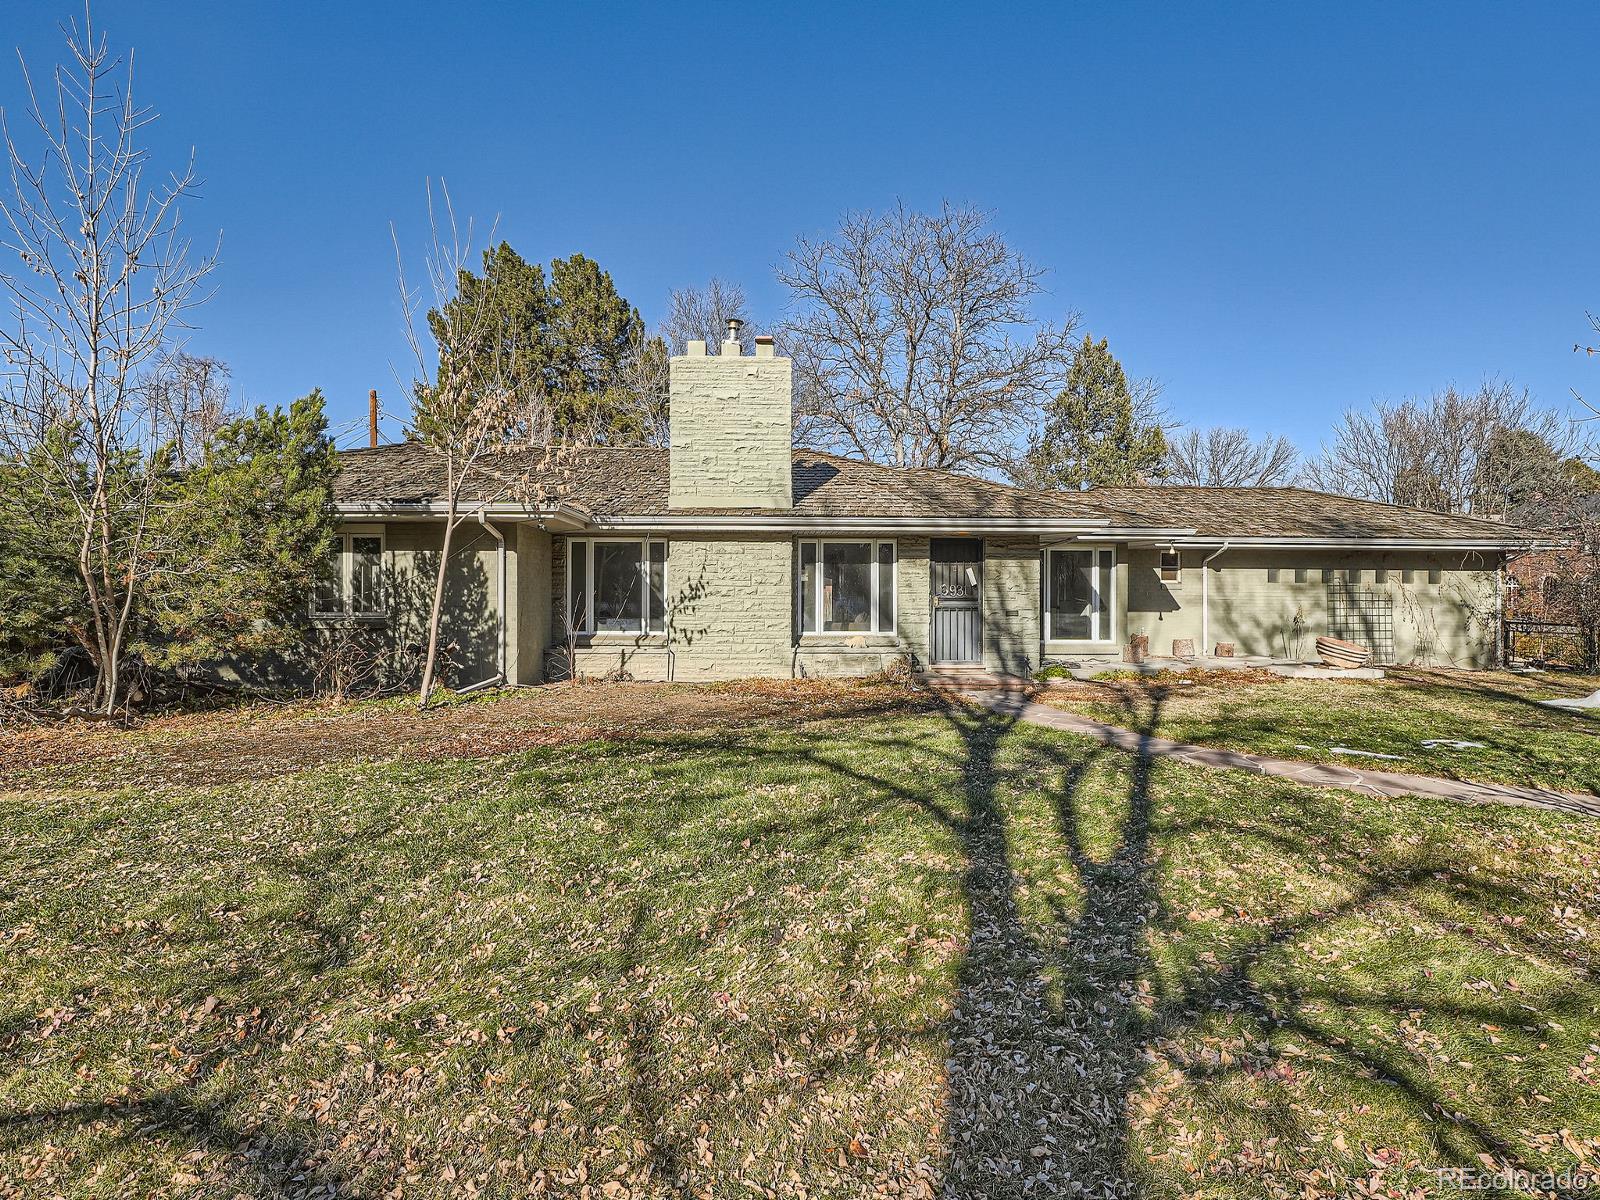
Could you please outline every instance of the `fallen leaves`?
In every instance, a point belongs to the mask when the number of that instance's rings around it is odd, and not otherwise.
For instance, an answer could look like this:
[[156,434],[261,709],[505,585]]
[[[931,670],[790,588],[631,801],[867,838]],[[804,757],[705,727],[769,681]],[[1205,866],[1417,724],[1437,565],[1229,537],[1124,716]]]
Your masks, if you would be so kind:
[[[613,715],[616,741],[555,744],[501,759],[476,756],[519,728],[512,717],[487,740],[389,762],[352,761],[311,746],[312,769],[197,786],[167,767],[191,730],[129,753],[147,775],[101,789],[71,771],[8,799],[22,850],[0,850],[0,945],[9,973],[0,1036],[9,1133],[0,1134],[0,1196],[109,1191],[119,1195],[630,1196],[1128,1196],[1140,1186],[1250,1196],[1408,1194],[1429,1168],[1437,1128],[1466,1139],[1482,1127],[1537,1162],[1595,1161],[1582,1098],[1600,1082],[1590,950],[1566,928],[1590,912],[1594,847],[1552,815],[1448,815],[1165,767],[1153,774],[1148,812],[1130,805],[1131,761],[1025,729],[993,740],[955,716],[885,715],[813,725],[839,697],[785,685],[766,692],[680,689]],[[645,730],[687,695],[707,705],[700,733]],[[723,715],[754,704],[763,721],[732,729]],[[572,728],[605,728],[598,701]],[[357,712],[344,731],[353,742],[371,729]]]

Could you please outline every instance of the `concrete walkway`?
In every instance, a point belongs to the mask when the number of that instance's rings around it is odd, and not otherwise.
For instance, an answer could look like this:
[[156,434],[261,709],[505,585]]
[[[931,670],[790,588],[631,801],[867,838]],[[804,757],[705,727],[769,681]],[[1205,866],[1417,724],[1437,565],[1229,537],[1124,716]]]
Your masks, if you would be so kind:
[[1031,700],[1020,690],[973,691],[961,694],[965,700],[979,707],[1041,726],[1081,735],[1124,751],[1174,759],[1209,768],[1238,769],[1312,786],[1344,789],[1379,797],[1418,795],[1475,805],[1496,804],[1540,808],[1600,817],[1600,797],[1535,788],[1468,782],[1406,773],[1366,770],[1267,757],[1247,752],[1187,744],[1155,736],[1148,736]]

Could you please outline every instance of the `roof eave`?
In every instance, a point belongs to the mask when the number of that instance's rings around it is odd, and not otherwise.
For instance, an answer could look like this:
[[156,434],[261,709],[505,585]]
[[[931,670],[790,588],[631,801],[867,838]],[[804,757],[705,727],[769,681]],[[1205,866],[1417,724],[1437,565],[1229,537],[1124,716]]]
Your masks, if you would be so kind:
[[[545,508],[510,502],[487,504],[460,503],[456,513],[473,518],[481,510],[489,519],[537,521],[560,528],[582,529],[590,518],[583,510],[564,504]],[[439,501],[365,501],[361,502],[337,502],[334,507],[341,517],[353,519],[443,519],[449,515],[448,505]]]
[[697,530],[739,532],[767,532],[884,531],[944,533],[1100,533],[1110,525],[1105,518],[1006,518],[963,516],[817,516],[783,512],[764,515],[675,514],[596,516],[589,522],[596,530]]
[[1176,544],[1183,547],[1212,548],[1227,544],[1232,547],[1279,548],[1338,548],[1446,550],[1508,550],[1529,548],[1537,544],[1535,540],[1527,538],[1401,538],[1381,536],[1343,537],[1311,536],[1245,536],[1206,534],[1179,539]]
[[[1460,538],[1329,537],[1323,536],[1245,536],[1202,534],[1192,527],[1132,526],[1112,523],[1109,518],[1036,518],[905,516],[823,516],[778,512],[768,515],[671,514],[595,516],[566,503],[547,508],[508,502],[483,505],[462,504],[457,511],[506,520],[539,521],[559,531],[646,531],[700,530],[726,532],[855,532],[892,531],[907,533],[1023,533],[1161,546],[1192,547],[1316,548],[1494,551],[1503,552],[1558,548],[1562,543],[1532,537]],[[447,516],[447,505],[437,501],[338,502],[336,509],[345,519],[439,519]]]

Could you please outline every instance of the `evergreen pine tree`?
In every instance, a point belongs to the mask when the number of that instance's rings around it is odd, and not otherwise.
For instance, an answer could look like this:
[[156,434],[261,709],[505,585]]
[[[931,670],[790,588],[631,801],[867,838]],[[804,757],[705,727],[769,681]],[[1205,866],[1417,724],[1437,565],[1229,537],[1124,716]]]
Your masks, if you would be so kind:
[[[205,445],[201,461],[188,471],[174,471],[166,451],[143,463],[129,455],[115,463],[118,476],[154,473],[160,480],[149,492],[157,515],[148,533],[125,652],[164,665],[194,664],[289,649],[299,642],[312,590],[328,560],[337,518],[331,503],[334,459],[319,391],[293,402],[289,410],[262,408],[222,425]],[[72,645],[95,655],[92,618],[78,566],[78,527],[67,488],[49,478],[48,469],[70,458],[61,447],[40,446],[37,460],[0,464],[0,677],[41,676]]]
[[639,312],[618,294],[611,276],[581,253],[551,263],[550,339],[555,367],[551,393],[552,417],[557,427],[603,442],[637,442],[643,431],[621,395],[623,366],[644,328]]
[[521,436],[537,441],[571,439],[618,443],[639,442],[646,432],[636,405],[625,392],[625,363],[644,341],[641,316],[618,292],[610,275],[581,253],[551,262],[548,281],[541,265],[528,262],[505,242],[484,253],[483,275],[461,271],[456,293],[444,310],[429,311],[428,320],[436,342],[456,349],[452,362],[440,364],[440,386],[451,386],[450,374],[460,375],[469,391],[494,383],[512,389]]
[[[472,346],[474,351],[454,362],[440,364],[441,376],[453,370],[467,374],[469,390],[484,387],[491,380],[512,390],[527,424],[539,425],[554,378],[553,348],[549,332],[551,303],[542,266],[524,259],[504,241],[483,253],[484,269],[481,277],[464,270],[459,273],[457,292],[444,311],[432,310],[426,316],[437,345]],[[540,441],[548,436],[548,430],[530,427],[521,432]],[[542,414],[527,421],[527,413]]]
[[1073,490],[1098,486],[1139,483],[1161,476],[1168,449],[1160,424],[1136,401],[1121,364],[1109,351],[1106,338],[1096,342],[1087,334],[1075,353],[1063,390],[1045,407],[1043,429],[1032,441],[1014,474],[1017,481],[1034,487]]
[[[38,678],[55,666],[62,652],[76,645],[92,651],[91,618],[78,568],[76,540],[80,535],[66,490],[48,484],[55,464],[70,458],[62,449],[42,446],[25,460],[0,463],[0,679]],[[46,439],[65,439],[68,431],[59,428],[46,433]]]
[[337,521],[331,502],[336,453],[328,436],[322,393],[314,391],[284,409],[262,407],[221,427],[206,447],[202,463],[175,481],[165,531],[169,563],[152,578],[150,619],[144,631],[147,655],[167,664],[202,662],[224,657],[244,657],[292,647],[299,638],[310,594],[327,564]]

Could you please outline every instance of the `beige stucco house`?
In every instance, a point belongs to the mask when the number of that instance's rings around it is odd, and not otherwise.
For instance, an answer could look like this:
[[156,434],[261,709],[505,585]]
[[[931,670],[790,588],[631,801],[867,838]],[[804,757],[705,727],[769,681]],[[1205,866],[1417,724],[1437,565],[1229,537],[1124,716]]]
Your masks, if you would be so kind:
[[[715,355],[696,342],[671,362],[671,448],[587,448],[556,456],[530,449],[496,457],[494,479],[533,478],[513,495],[487,474],[467,486],[470,519],[451,554],[446,638],[455,646],[457,687],[495,678],[534,684],[566,670],[569,643],[582,673],[680,681],[872,673],[906,657],[918,669],[973,666],[1022,675],[1052,661],[1114,662],[1133,635],[1148,635],[1151,655],[1170,655],[1174,641],[1190,641],[1202,655],[1230,642],[1238,655],[1303,660],[1324,632],[1369,643],[1379,661],[1484,667],[1494,659],[1504,559],[1527,539],[1501,524],[1289,489],[1108,488],[1076,493],[1029,491],[942,471],[890,468],[791,446],[791,365],[763,338],[751,357],[729,342]],[[427,448],[408,443],[343,453],[335,495],[344,521],[335,580],[313,604],[317,621],[380,625],[399,639],[415,636],[441,540],[442,466]]]

